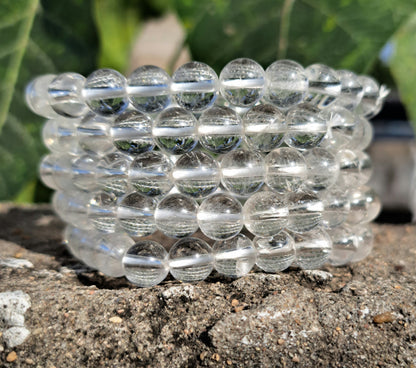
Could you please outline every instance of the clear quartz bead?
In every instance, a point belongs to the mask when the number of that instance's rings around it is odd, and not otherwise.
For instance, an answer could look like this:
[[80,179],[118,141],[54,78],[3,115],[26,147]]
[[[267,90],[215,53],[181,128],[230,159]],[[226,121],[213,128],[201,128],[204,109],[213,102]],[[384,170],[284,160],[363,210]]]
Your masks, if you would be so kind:
[[363,87],[360,82],[357,75],[351,71],[345,70],[337,70],[337,76],[341,83],[341,93],[336,102],[337,105],[342,106],[348,110],[353,111],[360,103],[364,93]]
[[328,260],[331,265],[336,266],[340,266],[348,264],[356,251],[357,251],[357,239],[351,227],[344,225],[335,228],[326,230],[328,234],[331,238],[333,246],[331,253]]
[[298,190],[303,184],[307,176],[307,166],[303,155],[293,148],[281,147],[270,152],[265,158],[266,174],[266,183],[270,188],[279,193],[284,193]]
[[109,119],[105,117],[92,114],[87,114],[82,120],[77,129],[77,133],[79,145],[85,152],[97,154],[99,155],[111,152],[114,148],[110,134],[110,127],[111,125]]
[[169,262],[170,272],[175,279],[185,282],[194,282],[201,281],[207,278],[213,269],[214,263],[214,257],[211,247],[204,241],[201,239],[189,237],[178,240],[172,247],[169,252]]
[[68,223],[81,229],[88,230],[92,228],[87,216],[88,210],[89,194],[80,192],[68,192],[58,191],[54,193],[52,200],[53,207],[55,211],[62,220]]
[[162,111],[170,104],[171,98],[170,92],[171,84],[171,78],[164,70],[156,66],[150,65],[146,65],[138,68],[132,72],[127,81],[128,84],[127,91],[130,101],[134,108],[145,113],[154,113]]
[[117,212],[117,221],[121,228],[129,235],[135,237],[141,237],[153,234],[156,230],[156,225],[154,215],[157,203],[155,199],[143,195],[135,192],[125,195],[127,196],[122,197],[118,205]]
[[76,158],[72,162],[71,170],[72,172],[72,181],[75,187],[80,190],[85,191],[94,191],[98,189],[97,181],[96,179],[97,171],[96,169],[101,156],[94,155],[90,155],[86,154]]
[[288,194],[287,203],[289,210],[287,229],[293,232],[300,233],[308,232],[309,231],[321,224],[323,211],[324,210],[322,201],[316,194],[310,191],[302,190]]
[[304,100],[321,109],[325,108],[336,101],[341,92],[341,82],[338,78],[337,74],[334,70],[327,66],[322,64],[314,64],[307,67],[305,71],[309,82],[308,95]]
[[356,127],[355,127],[351,142],[347,148],[354,150],[359,151],[365,150],[370,144],[373,138],[373,127],[371,123],[365,118],[359,117],[357,121]]
[[61,118],[51,119],[44,124],[42,131],[42,136],[43,142],[47,148],[53,152],[78,155],[82,152],[82,151],[78,144],[77,127],[80,122],[78,119],[68,119],[59,117]]
[[72,225],[66,225],[63,235],[63,242],[67,247],[70,252],[75,258],[79,258],[79,249],[82,238],[87,236],[88,232]]
[[61,155],[51,155],[51,160],[53,161],[52,168],[53,168],[52,173],[52,179],[58,189],[65,191],[72,191],[78,189],[74,185],[72,180],[72,161],[75,157],[59,154]]
[[287,127],[287,132],[285,138],[285,142],[288,146],[300,149],[307,149],[315,147],[320,144],[326,134],[328,129],[326,120],[319,110],[315,107],[309,104],[299,104],[289,110],[286,117]]
[[373,170],[372,161],[370,157],[366,152],[358,151],[359,152],[355,152],[358,157],[359,163],[359,184],[362,185],[367,184],[370,179],[372,175]]
[[85,83],[85,79],[81,74],[69,72],[68,73],[64,73],[57,76],[52,80],[48,87],[48,96],[50,105],[55,112],[62,116],[71,118],[80,117],[87,113],[88,108],[82,97],[82,90]]
[[345,190],[336,186],[324,192],[321,197],[323,203],[324,209],[322,217],[322,223],[325,228],[331,228],[336,227],[340,225],[345,222],[349,213],[350,209],[350,204],[348,195]]
[[117,198],[114,194],[105,192],[98,192],[93,194],[89,202],[88,209],[88,217],[93,227],[99,231],[107,233],[114,233],[116,230],[116,220]]
[[125,275],[128,280],[137,286],[142,287],[152,287],[162,282],[166,277],[169,271],[168,253],[162,245],[154,241],[148,240],[143,240],[136,243],[128,249],[122,259],[122,263]]
[[257,250],[257,259],[256,263],[259,268],[266,272],[273,273],[281,272],[291,266],[295,259],[295,252],[294,241],[290,235],[286,231],[282,231],[272,237],[255,237],[253,240],[254,245]]
[[117,71],[110,69],[99,69],[90,74],[86,79],[82,93],[85,101],[92,111],[97,114],[106,116],[120,113],[126,109],[128,105],[127,90],[127,82],[125,77]]
[[202,198],[211,194],[216,191],[220,183],[220,169],[216,160],[206,153],[199,151],[194,151],[182,155],[176,162],[171,174],[175,187],[182,193],[195,198]]
[[26,103],[31,110],[36,114],[48,118],[55,118],[60,116],[51,106],[48,97],[48,88],[51,82],[55,79],[56,75],[50,74],[46,74],[38,77],[33,80],[26,86],[25,93],[25,97]]
[[72,252],[73,248],[76,252],[76,257],[79,259],[89,267],[96,269],[97,267],[96,261],[97,259],[97,252],[96,250],[98,233],[94,231],[88,230],[76,229],[79,231],[74,231],[70,234],[64,236],[69,238],[63,238],[68,241],[67,245]]
[[197,219],[198,205],[195,200],[182,194],[169,194],[158,203],[155,213],[155,219],[157,228],[169,237],[178,238],[189,236],[196,232],[198,229],[198,223]]
[[185,64],[178,68],[173,74],[172,79],[171,91],[176,101],[179,105],[187,110],[198,112],[206,109],[213,105],[217,97],[218,81],[218,77],[213,69],[204,63],[193,61]]
[[254,151],[242,149],[238,149],[223,156],[220,162],[222,182],[225,188],[231,192],[240,196],[248,196],[258,191],[264,183],[265,177],[265,163],[261,154]]
[[168,157],[161,153],[156,151],[151,151],[139,154],[131,164],[129,171],[129,181],[131,186],[139,193],[149,196],[156,196],[169,192],[173,185],[170,180],[170,173],[172,169],[172,164]]
[[53,175],[55,168],[54,169],[55,164],[55,160],[56,154],[48,154],[43,157],[39,166],[39,174],[40,178],[44,185],[54,190],[57,190],[58,188],[53,178]]
[[172,107],[161,112],[153,123],[152,130],[152,136],[159,148],[169,154],[180,155],[192,151],[198,143],[197,126],[197,121],[193,114],[183,108],[177,107]]
[[306,96],[308,89],[308,80],[304,68],[299,64],[291,60],[279,60],[270,65],[266,70],[266,80],[267,78],[265,97],[269,102],[282,109],[287,109],[303,101]]
[[245,58],[239,58],[228,63],[223,69],[220,75],[220,90],[223,97],[231,104],[238,107],[246,107],[253,106],[263,95],[265,87],[265,73],[262,67],[258,63],[253,60]]
[[152,122],[151,118],[141,112],[133,111],[126,111],[118,116],[111,125],[110,129],[110,133],[114,146],[121,152],[132,155],[136,155],[142,153],[152,150],[155,146],[152,135]]
[[350,210],[346,221],[350,224],[357,225],[361,223],[369,222],[373,220],[377,217],[381,210],[381,204],[380,200],[378,196],[373,189],[367,186],[363,186],[356,188],[352,189],[348,192],[348,196],[350,204]]
[[336,156],[336,161],[337,159],[340,169],[340,175],[339,173],[340,178],[346,187],[351,188],[357,186],[360,180],[359,159],[355,152],[345,149],[339,151]]
[[247,229],[254,235],[262,237],[270,237],[276,235],[287,226],[288,218],[288,209],[286,201],[281,196],[271,192],[259,192],[252,195],[246,202],[243,207],[244,223]]
[[199,226],[201,231],[208,237],[215,240],[222,240],[229,239],[237,235],[243,227],[243,222],[242,207],[239,201],[230,195],[219,193],[206,198],[200,205],[197,216]]
[[101,190],[115,194],[116,196],[120,196],[126,193],[128,185],[128,170],[132,160],[129,156],[116,152],[108,154],[101,158],[101,159],[98,163],[96,171],[96,178],[98,186]]
[[213,251],[215,259],[214,267],[217,271],[217,272],[226,276],[235,278],[243,276],[250,272],[256,262],[256,249],[253,245],[252,241],[246,236],[242,234],[239,234],[228,240],[216,241],[213,246]]
[[293,234],[295,244],[296,256],[296,264],[303,269],[315,269],[320,267],[327,262],[332,250],[332,241],[329,235],[322,228],[318,228],[302,234],[297,233]]
[[360,104],[356,108],[356,113],[360,115],[365,117],[370,118],[376,115],[380,111],[381,107],[379,103],[379,97],[380,87],[377,81],[371,77],[363,75],[358,76],[358,82],[362,85],[363,89],[363,95]]
[[269,152],[282,144],[284,136],[287,130],[284,116],[278,108],[269,104],[261,104],[255,106],[244,114],[243,121],[245,140],[247,144],[251,149],[265,152]]
[[356,251],[353,255],[350,260],[351,263],[360,261],[367,257],[370,254],[373,247],[374,237],[370,224],[366,223],[368,224],[363,224],[355,226],[352,231],[356,235],[357,245]]
[[230,151],[239,146],[242,140],[243,128],[241,119],[236,112],[230,108],[221,106],[215,106],[203,112],[198,121],[198,134],[201,145],[208,150],[215,153],[225,153]]

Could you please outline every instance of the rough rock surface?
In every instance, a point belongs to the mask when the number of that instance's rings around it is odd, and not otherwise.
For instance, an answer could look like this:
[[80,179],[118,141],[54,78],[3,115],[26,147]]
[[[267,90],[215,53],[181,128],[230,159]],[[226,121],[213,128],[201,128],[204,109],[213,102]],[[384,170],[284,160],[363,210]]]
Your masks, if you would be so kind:
[[0,257],[4,259],[16,258],[30,261],[34,268],[0,265],[0,292],[20,290],[30,295],[32,307],[25,312],[25,324],[31,334],[23,344],[10,349],[0,336],[0,367],[9,367],[188,367],[416,367],[416,227],[412,225],[400,226],[374,226],[376,237],[375,249],[368,259],[352,266],[339,268],[325,267],[322,273],[305,272],[294,269],[275,275],[254,272],[238,280],[229,280],[214,273],[207,281],[194,284],[183,284],[171,279],[152,289],[136,289],[124,279],[108,278],[87,268],[72,258],[60,243],[62,224],[53,214],[48,206],[20,207],[0,205]]

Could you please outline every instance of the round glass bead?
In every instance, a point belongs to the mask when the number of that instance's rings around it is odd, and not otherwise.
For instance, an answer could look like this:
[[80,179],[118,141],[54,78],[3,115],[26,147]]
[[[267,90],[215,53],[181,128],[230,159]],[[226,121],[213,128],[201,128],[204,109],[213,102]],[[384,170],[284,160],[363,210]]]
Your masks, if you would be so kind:
[[229,195],[218,193],[206,198],[200,205],[197,216],[199,226],[201,231],[208,237],[215,240],[222,240],[229,239],[237,235],[243,227],[243,222],[242,207],[239,201]]
[[380,88],[378,82],[371,77],[362,75],[358,77],[358,82],[362,85],[363,89],[363,95],[359,105],[357,106],[356,111],[359,115],[370,118],[377,114],[380,110],[379,99],[379,94]]
[[71,225],[66,225],[63,235],[63,242],[67,247],[70,252],[75,258],[79,258],[79,249],[80,243],[82,238],[86,236],[88,232],[80,229]]
[[227,190],[240,196],[248,196],[257,191],[262,187],[265,179],[265,163],[261,154],[254,151],[242,149],[238,149],[223,156],[220,162],[222,183]]
[[259,192],[252,195],[246,202],[243,207],[244,223],[247,229],[253,234],[262,237],[270,237],[279,233],[282,229],[286,227],[288,220],[288,209],[286,201],[280,196],[272,192]]
[[79,192],[68,192],[58,191],[54,193],[52,200],[53,207],[55,211],[62,220],[68,223],[81,229],[88,230],[92,228],[87,216],[88,210],[87,206],[90,198],[90,194]]
[[295,263],[303,269],[317,269],[327,262],[332,250],[332,241],[329,235],[322,228],[318,228],[302,234],[297,233],[293,234],[294,241],[295,243],[296,259]]
[[324,117],[316,107],[308,104],[299,104],[289,110],[286,117],[287,125],[287,133],[285,137],[285,141],[288,146],[300,149],[307,149],[315,147],[320,144],[327,132],[327,123]]
[[266,272],[273,273],[281,272],[291,266],[295,259],[295,251],[294,242],[291,236],[283,230],[273,237],[256,237],[252,240],[257,251],[257,259],[256,263],[259,268]]
[[354,130],[351,142],[347,148],[354,150],[359,151],[365,150],[370,144],[373,138],[373,126],[366,118],[360,117],[357,120],[356,126]]
[[117,219],[120,226],[125,232],[131,236],[138,237],[147,236],[153,234],[156,230],[156,226],[154,217],[154,213],[156,208],[156,202],[153,198],[134,192],[129,194],[128,194],[121,199],[117,209]]
[[155,213],[155,219],[157,228],[169,237],[178,238],[189,236],[196,232],[198,229],[197,215],[198,209],[198,205],[195,200],[182,194],[170,194],[163,198],[158,204]]
[[308,66],[305,70],[305,72],[309,82],[308,95],[304,100],[321,109],[325,108],[335,101],[341,92],[341,82],[338,77],[336,72],[328,66],[321,64],[315,64]]
[[340,172],[339,174],[340,178],[346,187],[351,188],[357,186],[360,180],[359,163],[358,157],[354,152],[350,150],[345,149],[339,151],[336,156],[336,159],[338,163],[340,168]]
[[114,194],[105,192],[99,192],[93,194],[88,206],[88,217],[90,221],[94,228],[102,232],[110,233],[114,233],[116,229],[116,220],[117,198]]
[[122,263],[125,277],[131,282],[137,286],[142,287],[151,287],[157,285],[165,279],[169,271],[168,253],[162,245],[154,241],[144,240],[135,244],[127,250],[122,260]]
[[324,210],[322,201],[316,194],[310,191],[304,191],[300,190],[300,191],[289,193],[287,200],[287,203],[289,210],[287,229],[294,232],[301,233],[307,232],[321,224],[323,211]]
[[139,193],[149,196],[156,196],[169,192],[173,185],[169,177],[172,169],[172,164],[168,157],[159,152],[153,151],[139,154],[131,164],[129,172],[129,181],[131,186]]
[[172,107],[161,112],[153,123],[152,132],[153,138],[160,149],[170,154],[179,155],[192,151],[198,143],[197,128],[197,121],[193,114],[182,108],[178,107]]
[[117,196],[120,196],[126,193],[128,184],[128,172],[132,159],[128,156],[118,152],[114,152],[106,155],[107,156],[102,157],[97,166],[96,171],[96,179],[99,188],[104,191],[113,193]]
[[370,254],[373,247],[374,237],[370,224],[362,224],[360,225],[354,226],[352,231],[356,235],[356,239],[357,243],[356,251],[350,259],[350,262],[358,262],[364,259]]
[[72,181],[75,187],[80,190],[85,191],[93,191],[99,188],[96,179],[97,172],[96,168],[101,157],[96,155],[90,155],[86,154],[76,158],[72,162],[71,170],[72,172]]
[[185,282],[194,282],[201,281],[207,278],[213,269],[214,263],[214,257],[211,247],[204,241],[202,239],[187,237],[176,242],[169,251],[169,262],[170,272],[175,279]]
[[339,187],[335,186],[324,192],[321,197],[323,203],[324,209],[322,217],[322,223],[324,227],[328,228],[332,228],[340,225],[345,222],[349,213],[350,209],[350,205],[347,192]]
[[346,70],[340,70],[336,72],[337,76],[341,83],[341,93],[337,100],[337,105],[342,106],[347,109],[351,111],[355,109],[360,103],[364,93],[363,87],[359,81],[358,76],[354,73],[350,71]]
[[138,68],[132,72],[127,81],[128,84],[127,91],[129,99],[134,108],[145,113],[154,113],[162,111],[164,109],[170,104],[171,98],[170,94],[171,80],[170,76],[162,69],[156,66],[150,65],[146,65]]
[[56,75],[50,74],[46,74],[38,77],[33,80],[26,86],[25,93],[25,97],[26,103],[33,112],[38,115],[43,117],[50,118],[55,118],[60,116],[51,106],[48,97],[48,88],[51,82],[55,79]]
[[206,64],[199,62],[193,61],[185,64],[178,68],[173,74],[172,79],[171,91],[176,101],[179,105],[187,110],[198,112],[206,109],[213,105],[217,97],[218,82],[218,78],[214,70]]
[[354,153],[358,156],[359,164],[359,184],[362,185],[367,184],[370,179],[373,171],[372,162],[370,157],[366,152],[358,151]]
[[114,145],[120,152],[128,154],[135,155],[149,151],[153,149],[155,145],[152,136],[152,120],[143,113],[134,111],[128,111],[119,115],[111,125],[110,130],[110,135]]
[[82,151],[78,144],[77,127],[80,121],[78,119],[74,119],[56,118],[47,121],[44,125],[42,131],[42,136],[43,142],[48,149],[54,152],[60,153],[71,154],[80,154]]
[[76,249],[77,254],[77,258],[79,259],[89,267],[96,269],[97,267],[97,240],[98,232],[93,231],[89,230],[80,230],[80,231],[73,233],[71,237],[67,239],[73,243],[70,245],[68,244],[71,250]]
[[213,245],[213,251],[215,259],[214,267],[217,271],[217,272],[226,276],[235,278],[244,276],[251,271],[256,262],[256,250],[251,240],[246,236],[242,234],[239,234],[228,240],[216,241]]
[[86,103],[94,113],[101,115],[112,115],[120,113],[126,109],[128,105],[127,90],[127,82],[124,76],[115,70],[109,69],[99,69],[90,74],[87,78],[83,90],[83,96]]
[[369,222],[375,219],[378,215],[381,209],[381,203],[379,198],[373,189],[366,186],[362,186],[357,188],[351,189],[348,193],[348,197],[350,204],[350,211],[347,218],[347,222],[350,224],[356,225],[356,224]]
[[217,190],[220,183],[220,169],[216,160],[206,153],[199,151],[195,151],[184,154],[180,157],[175,164],[171,174],[175,187],[182,193],[197,198],[205,197]]
[[85,83],[85,77],[77,73],[67,72],[69,73],[64,73],[57,76],[52,80],[48,87],[48,96],[50,105],[55,112],[62,116],[73,118],[82,116],[88,112],[88,108],[82,97],[82,90]]
[[303,101],[308,91],[308,80],[306,76],[304,68],[299,64],[291,60],[279,60],[270,65],[266,70],[266,76],[267,82],[266,87],[265,98],[271,103],[282,109],[287,109]]
[[77,128],[77,133],[79,145],[85,152],[90,153],[99,154],[99,155],[111,152],[114,148],[110,134],[110,121],[104,117],[92,114],[87,114],[82,120],[80,124]]
[[281,147],[270,152],[265,158],[266,174],[266,184],[272,189],[280,193],[284,193],[298,190],[303,184],[307,176],[307,166],[303,155],[293,148]]
[[57,190],[58,188],[53,178],[53,175],[55,168],[54,169],[56,158],[56,154],[48,154],[43,157],[39,166],[39,174],[40,178],[44,185],[54,190]]
[[72,170],[72,162],[75,158],[70,156],[59,154],[61,155],[51,155],[51,160],[53,160],[52,171],[52,179],[56,187],[61,190],[70,192],[71,191],[77,190],[73,183],[72,179],[73,175]]
[[331,265],[335,266],[339,266],[344,265],[350,262],[350,260],[357,249],[357,240],[352,228],[346,225],[345,225],[334,228],[326,230],[332,241],[332,250],[328,260]]
[[198,134],[201,145],[208,150],[215,153],[225,153],[230,151],[239,146],[242,140],[243,128],[241,119],[236,112],[230,108],[221,106],[215,106],[203,112],[198,121]]
[[304,184],[307,188],[317,192],[318,191],[326,190],[335,184],[338,178],[339,170],[339,166],[335,156],[326,150],[325,149],[317,147],[306,151],[303,154],[307,167],[307,178]]
[[269,152],[282,144],[286,129],[286,124],[284,116],[280,110],[274,106],[269,104],[261,104],[254,107],[247,111],[243,118],[243,122],[245,138],[247,145],[254,150],[265,152]]
[[223,97],[232,105],[240,107],[246,107],[253,106],[263,95],[265,87],[265,73],[262,67],[258,63],[253,60],[245,58],[239,58],[228,63],[222,70],[220,77],[220,90]]

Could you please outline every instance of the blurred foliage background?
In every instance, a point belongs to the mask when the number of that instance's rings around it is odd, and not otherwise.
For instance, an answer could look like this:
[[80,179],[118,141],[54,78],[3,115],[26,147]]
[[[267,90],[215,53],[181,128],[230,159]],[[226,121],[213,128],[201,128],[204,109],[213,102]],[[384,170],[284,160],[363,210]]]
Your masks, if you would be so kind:
[[253,58],[265,67],[277,59],[287,58],[296,60],[305,66],[319,61],[338,69],[345,68],[360,73],[369,73],[398,91],[412,121],[416,122],[416,0],[189,0],[0,0],[0,200],[12,200],[20,202],[47,201],[49,193],[37,179],[37,166],[41,156],[45,153],[40,137],[43,120],[30,112],[25,105],[23,95],[25,86],[31,79],[40,74],[74,71],[87,75],[96,68],[107,67],[126,72],[133,45],[145,21],[168,12],[175,13],[187,34],[182,47],[188,47],[193,59],[205,62],[219,72],[226,63],[237,57]]

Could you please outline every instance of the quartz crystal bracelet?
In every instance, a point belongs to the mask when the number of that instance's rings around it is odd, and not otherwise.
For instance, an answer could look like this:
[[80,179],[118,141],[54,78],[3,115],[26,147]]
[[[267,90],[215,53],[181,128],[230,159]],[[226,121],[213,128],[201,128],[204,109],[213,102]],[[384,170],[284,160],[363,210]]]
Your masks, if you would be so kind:
[[[158,284],[170,273],[178,280],[189,282],[204,280],[213,270],[230,277],[242,277],[255,266],[267,272],[279,272],[292,265],[306,269],[317,268],[328,262],[333,265],[342,265],[364,259],[372,250],[373,236],[369,223],[378,215],[381,206],[378,197],[367,184],[372,172],[371,160],[365,151],[372,139],[372,127],[368,119],[380,111],[388,91],[369,76],[358,76],[347,70],[336,71],[322,64],[314,64],[305,69],[293,60],[279,60],[265,70],[253,60],[241,58],[227,64],[218,78],[213,69],[201,62],[190,62],[177,69],[172,77],[156,66],[143,66],[135,70],[127,79],[115,70],[99,69],[86,78],[76,73],[39,76],[26,87],[26,102],[33,112],[48,118],[43,129],[43,140],[50,152],[39,165],[42,182],[54,190],[53,205],[56,212],[67,223],[64,238],[72,254],[91,267],[113,277],[125,276],[133,283],[144,288]],[[149,237],[157,231],[177,240],[169,250]]]

